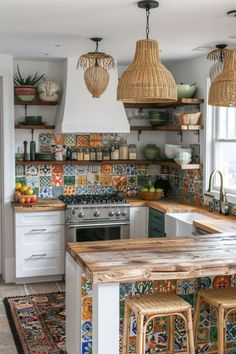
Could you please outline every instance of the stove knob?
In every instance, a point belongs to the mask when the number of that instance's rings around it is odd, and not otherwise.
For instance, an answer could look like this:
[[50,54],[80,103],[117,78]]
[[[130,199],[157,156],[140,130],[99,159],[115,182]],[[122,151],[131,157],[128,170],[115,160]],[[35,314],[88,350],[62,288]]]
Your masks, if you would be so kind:
[[75,213],[75,209],[73,207],[71,210],[71,215],[73,215],[74,217]]
[[121,213],[122,216],[127,216],[127,214],[128,214],[126,210],[123,210]]
[[115,214],[116,216],[120,216],[121,214],[121,213],[118,209]]
[[78,214],[79,219],[80,218],[83,218],[85,214],[83,211],[80,211]]
[[115,212],[114,211],[110,211],[109,213],[109,217],[110,215],[111,217],[115,215]]
[[99,217],[100,215],[100,213],[97,209],[94,213],[95,218],[96,217]]

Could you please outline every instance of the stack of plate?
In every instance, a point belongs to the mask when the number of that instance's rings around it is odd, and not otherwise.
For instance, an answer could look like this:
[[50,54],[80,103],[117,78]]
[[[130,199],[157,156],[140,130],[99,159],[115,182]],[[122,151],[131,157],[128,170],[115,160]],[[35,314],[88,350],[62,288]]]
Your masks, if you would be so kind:
[[39,152],[41,153],[37,153],[36,156],[36,160],[43,161],[43,160],[48,161],[55,160],[55,158],[54,154],[47,152]]

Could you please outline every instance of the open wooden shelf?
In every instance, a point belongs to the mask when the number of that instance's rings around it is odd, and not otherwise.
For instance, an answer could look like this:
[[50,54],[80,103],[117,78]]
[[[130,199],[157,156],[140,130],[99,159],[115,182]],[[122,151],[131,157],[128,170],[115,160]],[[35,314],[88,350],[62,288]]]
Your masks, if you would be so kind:
[[124,106],[126,108],[161,108],[174,107],[184,105],[198,105],[202,103],[204,103],[204,99],[196,98],[181,98],[183,99],[179,99],[175,102],[157,103],[125,103]]
[[30,130],[35,129],[48,129],[46,130],[50,129],[53,130],[51,129],[55,129],[55,126],[53,125],[32,125],[16,124],[15,127],[17,129],[32,129]]
[[203,129],[203,126],[201,125],[163,125],[159,126],[131,126],[130,129],[132,131],[194,131]]
[[53,106],[58,105],[58,102],[43,101],[38,98],[33,99],[35,100],[29,101],[23,101],[17,98],[15,98],[14,104],[17,105],[24,105],[22,106],[28,105],[26,106],[31,105],[38,105],[49,106]]
[[72,165],[76,164],[85,165],[103,165],[126,164],[147,165],[151,165],[151,164],[163,166],[180,169],[184,170],[191,169],[200,169],[202,165],[200,164],[192,164],[180,165],[174,162],[157,161],[143,160],[118,160],[100,161],[102,162],[94,161],[81,161],[75,160],[69,161],[65,160],[61,161],[53,160],[46,160],[42,161],[16,161],[16,166],[40,165]]

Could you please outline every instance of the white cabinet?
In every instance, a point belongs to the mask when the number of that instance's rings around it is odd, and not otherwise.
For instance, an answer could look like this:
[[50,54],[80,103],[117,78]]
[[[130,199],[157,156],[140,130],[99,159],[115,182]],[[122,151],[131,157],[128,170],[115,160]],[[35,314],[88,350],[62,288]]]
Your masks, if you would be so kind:
[[130,239],[136,239],[141,238],[148,237],[148,207],[131,207],[130,210]]
[[21,278],[38,276],[59,275],[64,273],[65,236],[64,235],[64,211],[53,211],[49,212],[35,212],[15,213],[15,246],[16,278]]

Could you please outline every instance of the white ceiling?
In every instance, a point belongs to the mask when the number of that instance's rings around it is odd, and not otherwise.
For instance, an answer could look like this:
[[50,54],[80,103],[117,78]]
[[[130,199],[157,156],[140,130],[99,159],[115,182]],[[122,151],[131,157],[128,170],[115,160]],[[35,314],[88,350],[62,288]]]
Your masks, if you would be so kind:
[[[137,1],[129,0],[7,0],[0,0],[0,54],[11,54],[19,58],[38,58],[40,53],[48,53],[47,58],[76,57],[82,53],[93,50],[94,46],[88,38],[96,36],[105,38],[99,49],[113,55],[120,65],[132,61],[136,40],[145,38],[145,11],[137,7]],[[229,36],[236,35],[236,18],[226,16],[227,11],[236,9],[235,0],[159,0],[160,7],[151,11],[150,24],[150,38],[157,39],[161,50],[161,58],[165,60],[177,60],[201,55],[204,53],[191,50],[197,47],[213,46],[217,43],[227,43],[236,48],[236,38],[230,40]],[[62,47],[53,47],[52,44],[60,44]]]

